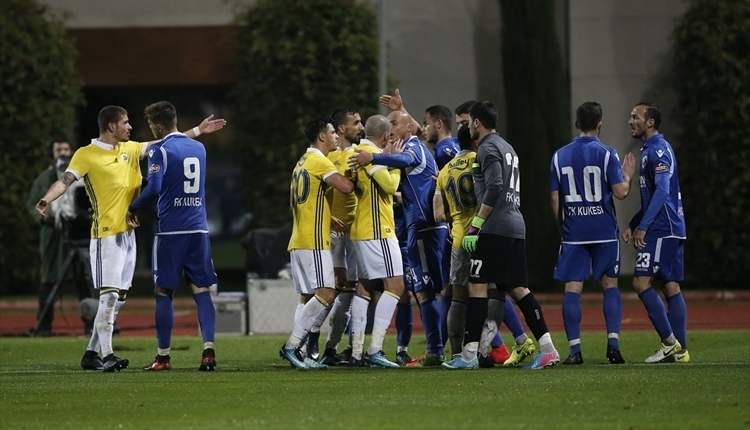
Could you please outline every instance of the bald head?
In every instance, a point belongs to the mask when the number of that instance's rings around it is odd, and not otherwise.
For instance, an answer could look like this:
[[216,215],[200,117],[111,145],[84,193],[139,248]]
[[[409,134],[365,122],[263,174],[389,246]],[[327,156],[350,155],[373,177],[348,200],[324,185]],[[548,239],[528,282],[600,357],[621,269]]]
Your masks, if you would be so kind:
[[373,115],[367,119],[365,127],[365,133],[366,137],[370,140],[381,137],[384,133],[389,132],[390,124],[387,118],[381,115]]
[[410,138],[414,132],[413,127],[413,122],[411,117],[407,112],[399,111],[392,111],[387,117],[391,127],[391,133],[390,138],[392,142],[398,140],[406,140]]

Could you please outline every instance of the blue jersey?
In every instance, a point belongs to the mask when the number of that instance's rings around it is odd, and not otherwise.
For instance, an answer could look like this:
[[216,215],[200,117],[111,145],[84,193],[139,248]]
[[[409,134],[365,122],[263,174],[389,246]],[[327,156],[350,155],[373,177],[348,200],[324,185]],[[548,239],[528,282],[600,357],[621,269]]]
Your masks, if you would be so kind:
[[562,212],[563,243],[576,244],[608,242],[618,240],[618,228],[614,207],[612,186],[624,182],[624,179],[616,150],[603,144],[597,137],[582,136],[555,152],[551,164],[551,191],[559,193]]
[[658,237],[686,238],[686,230],[678,174],[677,162],[670,144],[664,139],[662,134],[657,133],[645,141],[641,149],[640,182],[641,205],[630,224],[631,229],[638,228]]
[[173,233],[208,233],[205,200],[206,153],[203,145],[181,133],[173,133],[168,135],[160,142],[149,147],[148,176],[148,183],[140,197],[130,205],[130,211],[134,212],[144,204],[146,200],[158,193],[158,201],[157,205],[158,217],[155,227],[155,234]]
[[455,157],[460,150],[460,147],[458,141],[455,137],[448,137],[435,144],[435,159],[437,166],[437,170],[439,171]]

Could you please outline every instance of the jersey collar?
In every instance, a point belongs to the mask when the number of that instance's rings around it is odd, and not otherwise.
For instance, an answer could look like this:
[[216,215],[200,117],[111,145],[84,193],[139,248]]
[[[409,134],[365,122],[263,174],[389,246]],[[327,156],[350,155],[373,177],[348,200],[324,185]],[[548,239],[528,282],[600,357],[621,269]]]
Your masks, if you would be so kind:
[[643,147],[646,148],[654,144],[662,139],[663,139],[663,134],[659,133],[656,133],[644,142]]
[[306,152],[310,153],[311,152],[316,152],[321,156],[323,156],[323,152],[316,148],[308,147]]
[[369,145],[377,148],[380,149],[380,148],[371,141],[367,139],[363,138],[361,139],[360,140],[360,145]]
[[457,153],[455,157],[457,157],[465,155],[470,153],[474,151],[472,151],[467,149],[462,149]]
[[102,149],[104,149],[110,151],[114,149],[114,146],[110,144],[101,141],[97,139],[92,139],[90,143]]

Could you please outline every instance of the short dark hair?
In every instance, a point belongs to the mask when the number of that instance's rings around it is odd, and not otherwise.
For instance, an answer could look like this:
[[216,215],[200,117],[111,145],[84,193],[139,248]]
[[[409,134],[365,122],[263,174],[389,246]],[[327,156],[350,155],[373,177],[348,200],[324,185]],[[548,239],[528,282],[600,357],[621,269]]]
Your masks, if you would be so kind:
[[469,110],[469,114],[472,120],[477,120],[487,129],[495,129],[497,124],[498,114],[494,105],[489,101],[481,101],[473,104]]
[[446,128],[450,131],[452,131],[452,116],[451,112],[449,108],[443,105],[435,105],[427,108],[425,112],[435,121],[441,120]]
[[109,105],[101,109],[98,116],[98,124],[100,132],[106,132],[108,129],[108,124],[113,123],[117,123],[122,117],[127,115],[127,111],[122,107],[113,105]]
[[472,105],[476,103],[477,102],[473,100],[469,100],[461,104],[455,108],[454,112],[456,116],[462,115],[464,114],[468,114],[470,109]]
[[47,151],[49,158],[53,158],[54,154],[53,153],[54,145],[57,143],[63,143],[68,144],[72,152],[74,148],[73,144],[67,139],[63,137],[55,137],[48,143],[47,147]]
[[348,115],[355,115],[359,113],[357,110],[351,107],[338,107],[331,115],[331,123],[336,131],[339,125],[345,124],[348,120]]
[[457,138],[459,146],[462,150],[468,150],[472,149],[472,145],[473,141],[471,134],[470,128],[468,125],[464,125],[459,128],[457,134]]
[[654,128],[658,131],[661,121],[661,111],[659,107],[655,103],[649,102],[639,102],[636,106],[646,106],[645,117],[646,120],[650,119],[654,119]]
[[175,107],[170,102],[164,101],[160,101],[147,106],[144,110],[144,114],[147,120],[154,124],[160,125],[170,129],[174,128],[176,125],[176,116],[177,116]]
[[600,104],[596,102],[584,102],[576,108],[576,122],[578,123],[578,127],[581,132],[586,132],[595,130],[598,124],[602,119],[602,108]]
[[309,143],[315,143],[319,134],[324,132],[327,130],[328,124],[332,124],[332,119],[325,117],[317,117],[308,122],[305,128],[304,132],[307,139]]

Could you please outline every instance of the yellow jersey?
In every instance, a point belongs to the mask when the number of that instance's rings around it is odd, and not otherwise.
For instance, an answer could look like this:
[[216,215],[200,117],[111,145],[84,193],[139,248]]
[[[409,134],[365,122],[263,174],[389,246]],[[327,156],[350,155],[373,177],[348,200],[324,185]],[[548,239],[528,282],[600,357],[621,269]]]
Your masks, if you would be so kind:
[[[392,192],[385,190],[372,176],[381,169],[387,174],[387,167],[371,164],[363,168],[358,169],[357,173],[354,192],[358,198],[355,215],[350,234],[351,240],[374,240],[395,237],[395,224],[393,210],[393,195],[401,173],[398,170],[391,172],[395,185]],[[382,153],[381,149],[368,140],[363,139],[358,146],[359,150],[375,153]]]
[[[339,219],[350,227],[354,219],[357,202],[357,197],[355,193],[346,194],[334,189],[331,207],[331,215]],[[344,150],[338,149],[329,153],[327,158],[332,161],[339,174],[346,177],[346,171],[350,169],[348,165],[348,161],[349,157],[355,154],[354,150],[357,145],[352,145]]]
[[462,150],[439,172],[435,191],[444,197],[448,204],[449,213],[452,219],[452,236],[453,240],[452,247],[460,250],[462,240],[474,217],[478,211],[478,206],[475,194],[472,173],[472,165],[476,157],[476,153],[472,151]]
[[291,184],[292,196],[293,228],[288,248],[289,251],[296,249],[321,250],[330,250],[331,195],[331,189],[325,181],[329,177],[338,171],[330,160],[324,156],[322,152],[315,148],[308,148],[306,153],[299,159],[293,171]]
[[126,216],[129,204],[139,195],[142,181],[142,176],[139,163],[140,158],[145,154],[148,147],[148,143],[128,141],[119,143],[116,148],[112,145],[103,142],[93,138],[91,144],[76,150],[66,171],[71,173],[78,179],[82,180],[93,210],[93,218],[91,235],[93,239],[116,235],[133,229],[126,224]]

